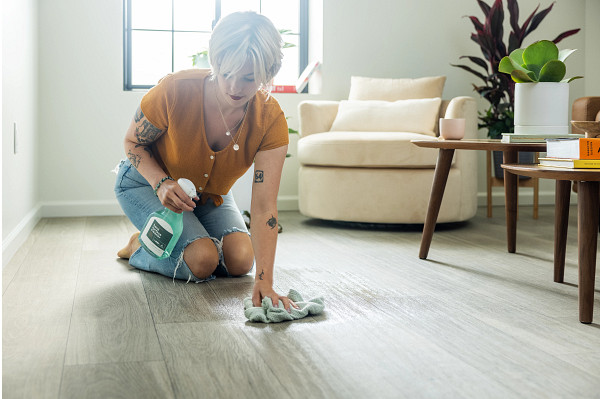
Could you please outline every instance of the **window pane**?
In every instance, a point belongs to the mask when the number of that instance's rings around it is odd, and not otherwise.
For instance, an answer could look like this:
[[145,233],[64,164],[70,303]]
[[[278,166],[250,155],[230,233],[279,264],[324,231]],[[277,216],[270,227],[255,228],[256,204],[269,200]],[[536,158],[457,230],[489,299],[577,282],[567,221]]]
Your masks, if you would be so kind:
[[[208,41],[210,37],[210,33],[176,33],[175,34],[174,48],[175,64],[175,71],[193,68],[193,62],[191,56],[201,51],[208,49]],[[208,66],[201,66],[201,68],[208,68]]]
[[221,18],[231,13],[238,11],[253,11],[260,12],[260,0],[222,0],[221,5]]
[[[207,49],[215,11],[216,0],[125,0],[131,3],[131,26],[132,32],[130,54],[124,61],[131,60],[131,65],[125,67],[132,72],[126,75],[126,85],[141,86],[154,85],[162,77],[168,73],[179,70],[193,68],[192,55]],[[299,45],[299,13],[301,0],[221,0],[221,18],[235,11],[253,11],[261,13],[273,21],[278,30],[289,30],[291,34],[282,35],[284,42]],[[300,73],[299,67],[300,51],[299,46],[283,49],[284,57],[282,67],[275,80],[275,84],[294,84]],[[158,30],[172,31],[195,31],[193,32],[151,32]],[[198,67],[208,67],[206,64]]]
[[200,31],[211,32],[212,30],[212,21],[214,20],[215,0],[174,0],[174,30]]
[[161,77],[171,72],[171,32],[132,31],[132,85],[155,85]]
[[274,84],[285,85],[295,84],[299,76],[299,57],[298,36],[294,35],[284,35],[284,41],[295,44],[297,46],[283,49],[283,59],[281,68],[274,80]]
[[131,8],[132,28],[135,29],[149,29],[170,30],[172,26],[172,5],[171,0],[131,0],[132,4]]
[[261,4],[261,13],[270,19],[279,30],[283,29],[290,30],[295,33],[298,33],[299,29],[299,17],[298,13],[299,9],[299,0],[262,0]]

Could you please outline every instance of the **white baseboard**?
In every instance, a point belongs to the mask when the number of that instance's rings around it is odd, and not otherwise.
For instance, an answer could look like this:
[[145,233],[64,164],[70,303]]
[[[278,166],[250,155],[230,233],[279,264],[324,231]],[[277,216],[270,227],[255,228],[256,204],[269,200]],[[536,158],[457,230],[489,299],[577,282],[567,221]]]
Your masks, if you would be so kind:
[[42,205],[42,217],[72,217],[95,216],[107,216],[122,215],[124,214],[116,199],[114,200],[82,201],[65,201],[43,202]]
[[[124,214],[117,200],[105,200],[103,201],[67,201],[43,202],[41,208],[42,210],[41,217],[73,217],[96,216],[105,216],[124,215]],[[298,210],[298,198],[296,195],[278,196],[278,209],[282,211],[291,211]]]
[[[297,195],[278,196],[278,210],[283,211],[297,211],[299,208]],[[550,191],[539,191],[539,205],[555,205],[555,194],[554,189]],[[533,205],[533,194],[531,190],[521,190],[519,193],[519,204],[524,205]],[[494,190],[492,193],[492,201],[494,205],[504,206],[504,190]],[[484,207],[487,206],[487,192],[478,192],[477,195],[478,206]],[[571,193],[571,204],[573,205],[577,204],[577,197],[576,193]]]
[[[283,211],[295,211],[299,210],[297,195],[278,196],[278,210]],[[555,194],[554,189],[550,191],[539,191],[539,205],[555,205]],[[524,205],[533,205],[533,192],[530,190],[521,190],[519,193],[519,204]],[[492,201],[494,205],[504,206],[504,190],[494,190],[492,193]],[[478,206],[483,207],[487,206],[487,192],[483,191],[477,193]],[[577,193],[571,193],[571,204],[573,205],[577,204]]]
[[[555,193],[553,189],[552,191],[539,191],[539,205],[555,205]],[[533,192],[530,190],[520,190],[518,201],[519,205],[525,205],[529,206],[533,205]],[[492,204],[495,206],[504,206],[504,190],[496,190],[492,192]],[[487,207],[487,192],[478,192],[477,196],[478,206],[483,207]],[[577,194],[572,192],[570,201],[571,205],[577,204]]]
[[296,195],[285,195],[283,196],[279,196],[277,201],[278,211],[296,211],[299,209],[298,202],[298,196]]
[[2,242],[2,262],[3,268],[6,266],[17,251],[27,239],[41,218],[42,216],[42,212],[41,205],[38,205],[30,211],[7,236]]

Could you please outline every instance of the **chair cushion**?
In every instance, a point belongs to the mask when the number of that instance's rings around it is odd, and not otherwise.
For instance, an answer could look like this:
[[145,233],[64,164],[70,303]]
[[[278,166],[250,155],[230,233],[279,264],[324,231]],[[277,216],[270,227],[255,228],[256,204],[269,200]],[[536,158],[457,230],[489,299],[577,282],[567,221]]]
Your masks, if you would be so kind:
[[427,77],[412,79],[396,79],[374,78],[351,76],[351,86],[348,100],[371,100],[394,101],[408,99],[431,98],[442,97],[443,88],[446,80],[446,76]]
[[302,138],[298,141],[298,161],[303,165],[385,168],[435,168],[438,152],[436,149],[422,148],[413,144],[410,140],[423,139],[431,139],[431,136],[408,132],[368,132],[346,131],[335,131],[331,132],[318,133]]
[[337,114],[330,131],[361,131],[384,132],[413,132],[436,136],[434,131],[442,98],[431,98],[429,99],[418,99],[400,100],[392,102],[386,101],[350,101],[344,100],[340,102]]

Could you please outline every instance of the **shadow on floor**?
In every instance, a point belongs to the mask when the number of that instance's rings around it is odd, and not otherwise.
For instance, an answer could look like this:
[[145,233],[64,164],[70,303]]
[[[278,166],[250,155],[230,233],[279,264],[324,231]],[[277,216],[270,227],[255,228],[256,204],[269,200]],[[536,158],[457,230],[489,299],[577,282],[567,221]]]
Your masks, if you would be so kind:
[[[376,223],[349,222],[343,221],[333,221],[318,219],[307,219],[302,222],[304,225],[312,227],[352,229],[378,231],[409,232],[417,232],[422,233],[424,224],[398,224]],[[469,225],[469,221],[462,221],[464,222],[441,223],[436,224],[435,231],[448,231],[463,228]]]

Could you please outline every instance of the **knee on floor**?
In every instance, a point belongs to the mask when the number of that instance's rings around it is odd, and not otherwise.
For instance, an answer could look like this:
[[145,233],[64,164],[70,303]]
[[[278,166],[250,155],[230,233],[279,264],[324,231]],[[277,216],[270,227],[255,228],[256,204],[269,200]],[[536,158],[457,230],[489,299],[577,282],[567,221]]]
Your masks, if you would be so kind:
[[254,261],[254,253],[251,244],[249,245],[239,245],[227,248],[224,247],[224,256],[225,264],[230,275],[235,276],[239,276],[247,274],[252,268]]
[[211,238],[203,238],[194,241],[187,246],[184,251],[184,259],[190,270],[197,278],[204,279],[209,277],[214,272],[218,265],[219,261],[219,256],[217,248]]

